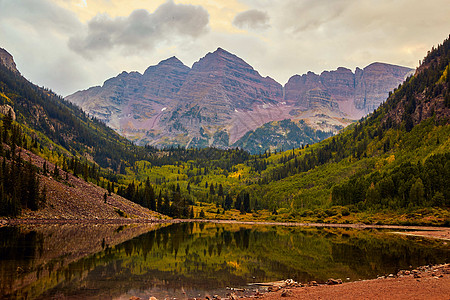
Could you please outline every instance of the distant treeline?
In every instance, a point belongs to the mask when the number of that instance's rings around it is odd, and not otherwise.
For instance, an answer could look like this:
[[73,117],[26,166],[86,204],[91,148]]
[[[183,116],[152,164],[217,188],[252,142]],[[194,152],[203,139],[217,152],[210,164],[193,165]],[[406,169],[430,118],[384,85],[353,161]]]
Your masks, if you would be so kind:
[[21,157],[21,152],[16,153],[19,146],[26,148],[28,143],[19,126],[12,124],[12,119],[11,110],[3,119],[2,125],[0,128],[0,155],[1,159],[0,174],[0,216],[18,216],[24,208],[28,208],[32,210],[37,210],[45,204],[46,200],[46,192],[45,187],[40,191],[39,182],[39,177],[37,174],[37,169],[30,162]]
[[361,209],[368,209],[391,208],[389,209],[412,207],[428,207],[432,206],[443,207],[450,207],[450,153],[430,156],[424,163],[413,164],[409,162],[404,163],[390,171],[385,173],[375,172],[367,176],[361,176],[364,174],[356,174],[345,182],[334,187],[332,191],[332,201],[334,205],[348,205],[352,204],[356,205]]

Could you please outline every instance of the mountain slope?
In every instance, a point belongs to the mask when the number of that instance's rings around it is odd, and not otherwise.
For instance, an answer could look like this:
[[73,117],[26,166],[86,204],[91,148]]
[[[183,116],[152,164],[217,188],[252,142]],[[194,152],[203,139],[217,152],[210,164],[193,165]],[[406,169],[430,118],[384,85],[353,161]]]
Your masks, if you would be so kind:
[[[304,150],[289,154],[281,165],[277,164],[261,174],[265,186],[250,186],[272,205],[281,205],[280,199],[291,199],[290,206],[300,209],[334,205],[351,205],[361,210],[414,208],[435,206],[449,209],[450,203],[450,176],[448,172],[450,164],[450,79],[448,75],[450,66],[450,40],[446,39],[443,44],[430,52],[414,75],[391,94],[384,104],[368,117],[336,136]],[[277,161],[277,157],[273,156],[272,161]]]
[[136,157],[145,158],[145,151],[141,150],[96,119],[89,117],[77,107],[48,90],[36,86],[29,82],[17,72],[0,63],[0,105],[9,105],[13,108],[17,121],[30,129],[29,134],[37,141],[51,150],[66,154],[83,156],[103,166],[118,170],[122,163],[129,163],[134,161]]
[[321,103],[330,106],[334,106],[351,118],[358,119],[374,111],[388,95],[388,91],[391,91],[409,75],[412,74],[413,69],[381,63],[372,63],[363,69],[357,68],[354,74],[350,69],[340,67],[335,71],[327,71],[323,72],[319,75],[309,72],[303,76],[296,75],[290,78],[285,87],[286,92],[285,101],[289,104],[295,104],[306,109],[309,109]]
[[241,148],[246,150],[253,154],[263,153],[267,151],[282,151],[288,149],[297,148],[319,142],[333,135],[333,132],[326,132],[319,130],[314,130],[302,120],[298,122],[293,122],[289,120],[280,121],[267,123],[253,131],[248,132],[232,146]]
[[[161,218],[160,215],[152,211],[115,194],[109,195],[105,203],[104,196],[107,190],[65,171],[59,170],[60,177],[40,175],[41,184],[46,188],[47,197],[45,205],[37,211],[27,210],[21,215],[21,218],[38,219],[81,220],[113,220],[119,222],[133,221],[133,219],[143,219],[155,221]],[[24,150],[22,155],[28,155],[35,166],[42,170],[44,162],[51,171],[56,167],[51,163],[34,154]]]
[[[80,106],[83,110],[105,122],[122,135],[141,144],[164,146],[178,145],[190,147],[215,146],[225,148],[234,144],[248,132],[256,129],[269,122],[290,119],[294,121],[303,120],[315,130],[335,132],[376,108],[386,97],[389,91],[402,82],[412,69],[379,63],[372,64],[362,70],[358,68],[355,74],[344,68],[318,75],[310,72],[305,75],[292,77],[284,87],[269,77],[263,77],[247,63],[235,55],[219,48],[215,52],[209,53],[189,68],[173,57],[147,69],[143,75],[135,72],[121,74],[114,78],[107,80],[102,87],[95,87],[67,96],[66,99]],[[260,148],[261,144],[252,144],[246,149]]]
[[[241,155],[233,149],[222,152],[216,149],[174,149],[170,151],[157,151],[149,162],[138,162],[127,176],[142,179],[149,178],[163,189],[177,189],[183,198],[199,203],[195,212],[210,218],[237,218],[243,220],[257,218],[281,221],[299,220],[321,222],[373,222],[409,224],[413,221],[425,224],[446,224],[450,218],[450,173],[450,75],[450,42],[448,38],[442,45],[431,51],[414,75],[410,77],[398,88],[393,91],[385,102],[371,114],[333,136],[319,143],[300,147],[283,152],[262,152],[258,155]],[[247,134],[242,142],[252,139],[259,139],[258,143],[276,142],[292,132],[299,138],[294,122],[286,121],[268,123],[262,128]]]
[[114,194],[114,184],[118,185],[118,171],[140,159],[149,158],[149,151],[134,145],[97,120],[87,116],[79,109],[48,90],[35,86],[20,75],[11,56],[2,50],[0,54],[0,111],[1,115],[0,130],[0,216],[20,216],[35,219],[112,219],[126,222],[128,218],[154,220],[158,215],[148,209]]
[[16,67],[16,65],[13,58],[11,54],[4,49],[2,48],[0,48],[0,64],[4,65],[6,67],[10,70],[14,72],[19,73]]
[[[269,77],[263,78],[252,67],[236,56],[218,48],[215,52],[209,53],[203,58],[194,64],[185,82],[176,96],[176,103],[167,109],[167,115],[161,118],[160,123],[162,130],[161,136],[167,136],[188,135],[187,146],[207,146],[215,142],[214,135],[221,131],[227,133],[237,131],[238,123],[231,121],[237,111],[251,111],[258,106],[269,105],[276,105],[282,98],[282,86]],[[235,138],[229,133],[230,142]]]

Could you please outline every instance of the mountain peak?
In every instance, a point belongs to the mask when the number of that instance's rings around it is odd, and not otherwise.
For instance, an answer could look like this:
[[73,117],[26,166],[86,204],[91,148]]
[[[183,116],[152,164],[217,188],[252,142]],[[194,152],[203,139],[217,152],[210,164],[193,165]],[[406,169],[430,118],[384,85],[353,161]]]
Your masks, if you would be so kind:
[[[212,145],[230,146],[250,130],[254,130],[265,123],[277,120],[300,118],[306,115],[303,111],[308,110],[315,113],[310,116],[312,124],[318,124],[315,129],[336,131],[337,126],[349,124],[346,120],[338,121],[343,117],[358,119],[364,114],[371,111],[388,96],[388,92],[404,80],[404,73],[390,68],[375,68],[365,74],[361,69],[356,76],[350,69],[341,67],[336,70],[324,72],[320,75],[312,72],[291,78],[284,88],[269,76],[263,77],[250,65],[238,56],[220,47],[215,47],[190,67],[186,66],[177,58],[172,56],[148,68],[141,77],[130,74],[124,78],[114,79],[111,84],[102,88],[75,94],[66,98],[80,106],[124,135],[142,144],[149,143],[154,145],[167,146],[177,144],[192,147]],[[138,132],[148,132],[137,137]],[[316,117],[316,112],[322,115]],[[335,122],[335,117],[340,119]]]
[[365,67],[364,68],[365,71],[369,70],[380,69],[395,69],[404,71],[408,73],[408,74],[412,74],[414,71],[414,69],[407,67],[389,64],[390,63],[376,62],[375,62],[370,64]]
[[231,53],[227,51],[220,47],[219,47],[212,53],[222,53],[231,54]]
[[156,70],[159,70],[162,68],[164,69],[168,67],[170,68],[170,67],[178,69],[188,70],[190,68],[185,65],[177,57],[173,56],[171,57],[161,61],[156,65],[151,66],[146,69],[144,73],[144,75],[148,75],[153,72],[160,72]]
[[204,71],[217,70],[227,68],[236,68],[250,70],[250,72],[255,72],[253,68],[241,58],[227,51],[220,47],[219,47],[213,52],[209,52],[192,66],[193,69],[200,69]]
[[177,57],[173,56],[169,58],[161,61],[158,65],[180,65],[185,66]]
[[16,67],[13,57],[9,52],[2,48],[0,48],[0,63],[7,67],[9,69],[17,73],[19,73],[19,72]]
[[219,47],[213,52],[207,54],[211,54],[215,56],[226,57],[237,59],[241,59],[239,57],[231,53],[220,47]]

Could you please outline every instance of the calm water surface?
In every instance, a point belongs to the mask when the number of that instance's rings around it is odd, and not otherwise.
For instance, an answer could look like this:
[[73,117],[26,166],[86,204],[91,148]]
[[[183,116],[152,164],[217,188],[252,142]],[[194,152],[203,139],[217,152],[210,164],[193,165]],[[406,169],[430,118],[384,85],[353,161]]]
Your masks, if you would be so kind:
[[268,282],[291,278],[299,282],[316,281],[324,283],[329,277],[353,280],[365,279],[396,272],[400,269],[450,261],[450,247],[441,241],[395,235],[387,231],[332,228],[310,228],[229,224],[184,223],[169,225],[130,225],[126,226],[110,225],[52,225],[9,227],[0,228],[0,299],[127,299],[135,295],[147,300],[152,295],[159,299],[199,297],[217,294],[223,296],[230,292],[229,288],[244,287],[250,291],[256,288],[249,283]]

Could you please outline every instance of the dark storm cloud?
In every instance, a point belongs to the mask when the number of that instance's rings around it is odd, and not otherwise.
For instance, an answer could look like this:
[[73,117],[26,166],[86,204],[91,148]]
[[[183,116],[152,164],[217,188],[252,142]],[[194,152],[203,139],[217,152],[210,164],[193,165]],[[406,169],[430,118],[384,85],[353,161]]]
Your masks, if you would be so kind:
[[252,9],[240,13],[236,15],[233,21],[233,25],[241,29],[250,29],[259,30],[266,29],[271,26],[269,24],[270,20],[269,16],[266,12],[254,9]]
[[57,32],[66,34],[75,30],[79,27],[80,23],[74,14],[61,8],[50,1],[44,0],[22,0],[18,1],[4,0],[0,0],[0,21],[12,21],[22,25],[27,24],[31,26],[34,30],[38,31],[42,28],[50,28],[52,32]]
[[63,94],[73,91],[73,83],[82,81],[87,84],[85,80],[89,77],[75,56],[65,48],[65,37],[74,34],[83,28],[82,24],[74,13],[62,8],[51,1],[47,0],[0,0],[0,47],[6,48],[13,56],[19,70],[24,76],[39,85],[48,87],[57,92]]
[[121,47],[124,53],[129,53],[152,49],[159,43],[168,42],[180,38],[195,38],[200,36],[208,31],[209,14],[203,7],[191,5],[176,4],[172,1],[168,1],[159,7],[152,14],[144,9],[135,10],[127,17],[120,17],[112,18],[105,14],[98,15],[89,21],[87,26],[86,33],[82,35],[73,36],[69,41],[69,47],[75,51],[86,57],[92,57],[114,47]]

